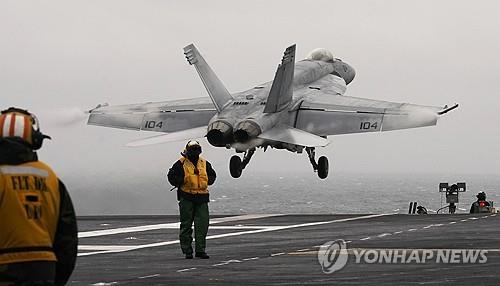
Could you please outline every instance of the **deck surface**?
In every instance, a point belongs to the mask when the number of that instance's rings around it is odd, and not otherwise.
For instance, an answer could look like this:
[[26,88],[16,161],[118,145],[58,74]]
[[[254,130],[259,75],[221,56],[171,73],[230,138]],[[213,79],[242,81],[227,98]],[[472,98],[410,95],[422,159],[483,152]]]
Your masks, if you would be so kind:
[[[500,285],[500,215],[437,215],[415,216],[395,214],[371,215],[253,215],[213,217],[208,235],[207,252],[211,258],[207,260],[196,259],[186,260],[179,249],[178,240],[178,225],[176,216],[98,217],[79,218],[79,256],[76,269],[71,278],[71,285],[333,285],[428,285]],[[381,250],[406,250],[431,251],[437,255],[437,249],[458,250],[465,249],[486,250],[487,263],[444,263],[431,259],[423,263],[369,263],[361,260],[358,264],[353,251]],[[330,274],[325,274],[318,261],[317,254],[320,244],[337,239],[346,240],[349,255],[345,268]]]

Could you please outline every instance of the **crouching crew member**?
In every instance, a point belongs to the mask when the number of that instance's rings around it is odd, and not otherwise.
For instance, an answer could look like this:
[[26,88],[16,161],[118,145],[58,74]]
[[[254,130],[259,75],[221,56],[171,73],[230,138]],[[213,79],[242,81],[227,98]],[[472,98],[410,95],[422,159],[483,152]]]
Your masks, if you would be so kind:
[[0,117],[0,285],[65,285],[74,269],[77,253],[77,228],[75,215],[72,203],[68,193],[63,184],[49,166],[39,161],[35,150],[41,148],[43,140],[49,137],[40,132],[36,117],[25,110],[14,108],[10,108],[1,112]]
[[171,185],[177,187],[177,197],[179,202],[180,220],[180,232],[179,236],[181,249],[186,259],[193,259],[192,239],[192,225],[194,221],[195,241],[195,256],[204,259],[208,259],[209,257],[206,252],[206,237],[208,232],[209,222],[209,211],[208,206],[209,198],[208,185],[212,185],[215,182],[216,174],[210,163],[200,156],[202,151],[201,146],[198,141],[192,140],[187,143],[184,151],[181,153],[182,157],[175,163],[169,171],[167,176]]

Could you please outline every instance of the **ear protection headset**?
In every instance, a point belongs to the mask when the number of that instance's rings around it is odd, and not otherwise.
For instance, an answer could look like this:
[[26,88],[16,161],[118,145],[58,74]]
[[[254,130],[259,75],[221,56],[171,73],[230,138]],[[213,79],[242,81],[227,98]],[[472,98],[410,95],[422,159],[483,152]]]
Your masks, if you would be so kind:
[[[32,147],[33,150],[37,150],[41,148],[43,144],[43,139],[51,139],[51,137],[43,134],[40,130],[39,122],[36,116],[23,109],[12,107],[7,109],[0,112],[0,130],[2,130],[2,133],[0,133],[0,137],[19,137],[21,138]],[[23,121],[24,118],[28,118],[27,123],[31,126],[26,126],[26,121]],[[19,117],[21,122],[18,121]]]

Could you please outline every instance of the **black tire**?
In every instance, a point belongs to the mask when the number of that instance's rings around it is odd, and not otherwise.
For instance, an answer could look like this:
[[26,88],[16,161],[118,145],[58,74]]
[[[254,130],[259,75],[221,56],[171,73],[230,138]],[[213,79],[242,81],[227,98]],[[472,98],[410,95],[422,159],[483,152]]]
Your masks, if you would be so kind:
[[319,178],[323,179],[327,178],[329,170],[329,163],[327,157],[323,156],[321,156],[318,161],[318,174]]
[[238,178],[241,176],[242,172],[242,162],[239,156],[235,155],[231,157],[229,167],[230,165],[230,173],[233,178]]

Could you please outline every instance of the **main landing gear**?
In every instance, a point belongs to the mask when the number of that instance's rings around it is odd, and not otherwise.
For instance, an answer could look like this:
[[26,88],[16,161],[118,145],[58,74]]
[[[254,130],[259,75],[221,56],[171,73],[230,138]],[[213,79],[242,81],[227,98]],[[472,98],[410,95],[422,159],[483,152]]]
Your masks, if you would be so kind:
[[[241,176],[243,169],[247,166],[256,150],[255,149],[251,149],[246,151],[242,159],[239,156],[235,155],[231,157],[229,167],[232,178],[238,178]],[[327,178],[329,170],[329,163],[327,157],[323,156],[320,157],[316,163],[315,156],[315,147],[305,147],[307,154],[315,172],[317,172],[319,178],[323,179]]]
[[306,151],[308,155],[310,161],[313,167],[314,171],[318,173],[318,177],[322,179],[323,179],[327,178],[329,169],[329,163],[327,157],[323,156],[321,156],[318,160],[318,162],[316,162],[315,157],[315,148],[313,147],[305,147]]
[[251,149],[246,151],[243,157],[243,161],[239,156],[236,155],[232,156],[230,160],[230,172],[232,177],[235,178],[239,178],[241,175],[243,170],[249,162],[254,153],[255,153],[255,149]]

